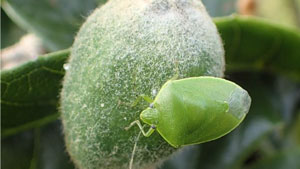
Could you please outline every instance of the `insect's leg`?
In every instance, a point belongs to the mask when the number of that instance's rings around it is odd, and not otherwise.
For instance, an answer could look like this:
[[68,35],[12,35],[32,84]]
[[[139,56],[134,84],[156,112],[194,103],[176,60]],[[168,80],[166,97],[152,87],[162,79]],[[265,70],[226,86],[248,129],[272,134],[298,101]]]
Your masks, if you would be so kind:
[[141,124],[139,120],[135,120],[137,121],[133,121],[129,126],[125,128],[125,130],[129,130],[133,125],[137,124],[141,131],[145,137],[149,137],[155,130],[155,127],[153,126],[151,126],[149,130],[146,132],[143,130],[143,126]]
[[153,99],[152,99],[148,96],[144,95],[140,95],[135,101],[136,102],[133,102],[131,106],[133,107],[137,105],[141,100],[142,99],[143,99],[147,102],[151,104],[152,102],[153,104]]

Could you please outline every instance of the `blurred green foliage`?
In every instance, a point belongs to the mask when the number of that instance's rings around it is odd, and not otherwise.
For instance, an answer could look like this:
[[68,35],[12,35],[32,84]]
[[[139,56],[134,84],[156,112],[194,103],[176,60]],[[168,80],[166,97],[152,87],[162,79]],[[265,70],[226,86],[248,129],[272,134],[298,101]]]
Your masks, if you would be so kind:
[[237,10],[236,6],[237,0],[202,0],[202,1],[205,6],[207,10],[210,15],[210,16],[214,17],[218,17],[223,16],[230,15],[237,12]]
[[1,159],[1,168],[10,169],[75,169],[67,154],[65,150],[64,141],[61,131],[61,125],[60,121],[56,121],[51,123],[40,128],[33,129],[1,140],[1,147],[2,145],[1,154],[2,154]]
[[256,15],[259,16],[272,20],[273,20],[279,23],[295,27],[300,27],[300,0],[256,0],[257,4]]
[[294,148],[290,148],[289,150],[285,150],[277,153],[275,153],[269,157],[260,161],[256,164],[249,168],[250,169],[264,169],[268,168],[273,169],[299,169],[300,163],[300,147],[296,147]]
[[1,49],[12,45],[18,41],[21,37],[21,36],[25,34],[25,31],[20,28],[13,22],[11,20],[6,14],[1,7],[1,36],[0,34],[1,42]]
[[77,0],[2,0],[2,6],[6,13],[21,27],[25,29],[30,32],[34,33],[42,39],[46,47],[51,51],[68,48],[72,43],[77,31],[85,19],[92,11],[95,8],[100,4],[104,4],[105,0],[89,0],[85,1]]

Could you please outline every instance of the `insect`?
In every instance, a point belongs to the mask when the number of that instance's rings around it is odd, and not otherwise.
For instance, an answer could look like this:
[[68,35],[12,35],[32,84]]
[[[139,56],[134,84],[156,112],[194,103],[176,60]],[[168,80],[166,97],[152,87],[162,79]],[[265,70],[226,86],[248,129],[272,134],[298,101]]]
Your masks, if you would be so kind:
[[[149,130],[145,132],[139,120],[134,121],[125,129],[127,130],[134,125],[138,125],[144,136],[148,137],[156,130],[171,145],[176,148],[185,145],[197,144],[213,140],[223,136],[230,132],[242,122],[249,110],[251,102],[251,99],[247,91],[234,83],[224,79],[213,77],[204,76],[200,77],[195,77],[178,80],[170,80],[166,82],[148,108],[141,112],[140,119],[145,123],[151,126]],[[150,102],[150,98],[144,97],[146,101]]]

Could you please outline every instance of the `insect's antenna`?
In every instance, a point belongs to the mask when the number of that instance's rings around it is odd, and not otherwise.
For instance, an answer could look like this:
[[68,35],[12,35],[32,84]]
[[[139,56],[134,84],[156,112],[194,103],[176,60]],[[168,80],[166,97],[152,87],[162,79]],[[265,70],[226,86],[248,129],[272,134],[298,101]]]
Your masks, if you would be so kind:
[[142,132],[143,131],[140,131],[135,141],[134,148],[133,146],[133,151],[131,157],[129,165],[129,169],[132,169],[133,165],[133,161],[136,150],[137,143]]

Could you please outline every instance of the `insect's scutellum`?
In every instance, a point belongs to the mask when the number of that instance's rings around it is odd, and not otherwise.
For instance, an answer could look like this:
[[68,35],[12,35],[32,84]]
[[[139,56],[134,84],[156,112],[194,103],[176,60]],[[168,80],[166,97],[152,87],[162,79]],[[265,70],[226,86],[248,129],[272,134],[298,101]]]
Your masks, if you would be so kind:
[[[203,76],[201,77],[197,77],[168,81],[164,84],[153,102],[141,114],[141,120],[145,123],[151,126],[147,133],[143,131],[143,134],[148,137],[157,129],[159,133],[168,143],[174,147],[179,147],[183,145],[197,144],[213,140],[225,135],[239,125],[246,115],[250,108],[251,98],[246,91],[234,83],[220,78]],[[141,130],[141,125],[138,120],[130,125],[137,124]],[[160,106],[154,108],[154,104],[158,104]],[[215,127],[221,125],[223,127]]]

